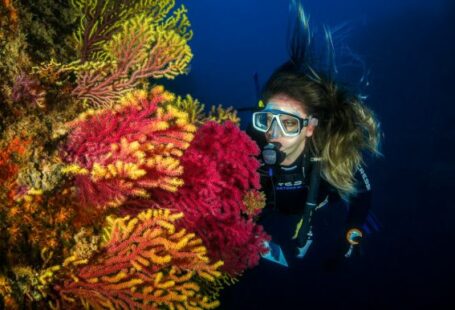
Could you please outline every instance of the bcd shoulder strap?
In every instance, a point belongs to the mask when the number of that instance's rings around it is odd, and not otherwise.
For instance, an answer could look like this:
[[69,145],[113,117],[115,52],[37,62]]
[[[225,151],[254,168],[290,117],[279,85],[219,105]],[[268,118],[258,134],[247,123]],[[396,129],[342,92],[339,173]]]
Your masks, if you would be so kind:
[[[297,240],[298,247],[303,247],[312,236],[311,227],[311,220],[314,209],[317,207],[317,201],[319,189],[320,181],[321,159],[316,157],[312,157],[309,161],[311,165],[309,180],[309,186],[307,198],[305,204],[304,211],[302,217],[298,223],[296,229],[293,239]],[[303,166],[304,170],[305,172],[305,166]]]

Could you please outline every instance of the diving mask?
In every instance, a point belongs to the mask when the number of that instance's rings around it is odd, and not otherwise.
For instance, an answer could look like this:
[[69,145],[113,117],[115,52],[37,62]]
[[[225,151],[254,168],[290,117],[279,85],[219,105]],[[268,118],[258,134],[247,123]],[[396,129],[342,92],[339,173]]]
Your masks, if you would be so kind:
[[[272,128],[273,131],[281,130],[283,136],[290,137],[294,137],[299,135],[303,127],[309,126],[310,118],[302,118],[294,114],[289,113],[281,110],[273,109],[265,108],[267,109],[257,112],[253,113],[253,127],[257,130],[261,132],[268,132]],[[311,121],[316,121],[313,125],[317,125],[317,120],[318,119],[313,118]]]

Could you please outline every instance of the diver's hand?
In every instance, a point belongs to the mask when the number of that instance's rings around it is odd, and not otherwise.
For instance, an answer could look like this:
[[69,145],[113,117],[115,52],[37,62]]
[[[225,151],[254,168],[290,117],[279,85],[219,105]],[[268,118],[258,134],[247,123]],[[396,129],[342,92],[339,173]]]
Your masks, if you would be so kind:
[[363,234],[361,230],[356,228],[352,228],[347,231],[345,240],[340,240],[339,246],[335,251],[334,255],[324,262],[323,265],[326,270],[332,272],[339,270],[343,266],[345,262],[351,259],[360,255],[360,243],[362,239]]

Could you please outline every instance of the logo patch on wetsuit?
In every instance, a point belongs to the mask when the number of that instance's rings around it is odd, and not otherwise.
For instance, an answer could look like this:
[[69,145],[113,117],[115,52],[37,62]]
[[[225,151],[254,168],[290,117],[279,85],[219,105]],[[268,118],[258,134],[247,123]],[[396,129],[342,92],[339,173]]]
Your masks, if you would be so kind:
[[301,190],[304,186],[304,173],[298,173],[299,170],[297,166],[291,167],[281,167],[281,174],[278,175],[276,181],[276,190],[282,190],[286,191],[293,190]]
[[278,181],[276,190],[292,190],[301,189],[303,188],[303,184],[302,180],[297,180],[297,181],[279,182]]

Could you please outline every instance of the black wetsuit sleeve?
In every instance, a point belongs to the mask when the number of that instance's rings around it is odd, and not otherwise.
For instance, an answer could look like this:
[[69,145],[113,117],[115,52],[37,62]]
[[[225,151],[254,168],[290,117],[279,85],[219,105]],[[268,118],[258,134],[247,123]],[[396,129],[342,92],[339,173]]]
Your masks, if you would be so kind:
[[356,178],[358,191],[356,195],[352,196],[349,201],[349,206],[346,223],[346,229],[356,228],[361,229],[367,218],[369,211],[371,207],[372,198],[371,193],[371,185],[368,177],[363,167],[359,166],[355,176]]

